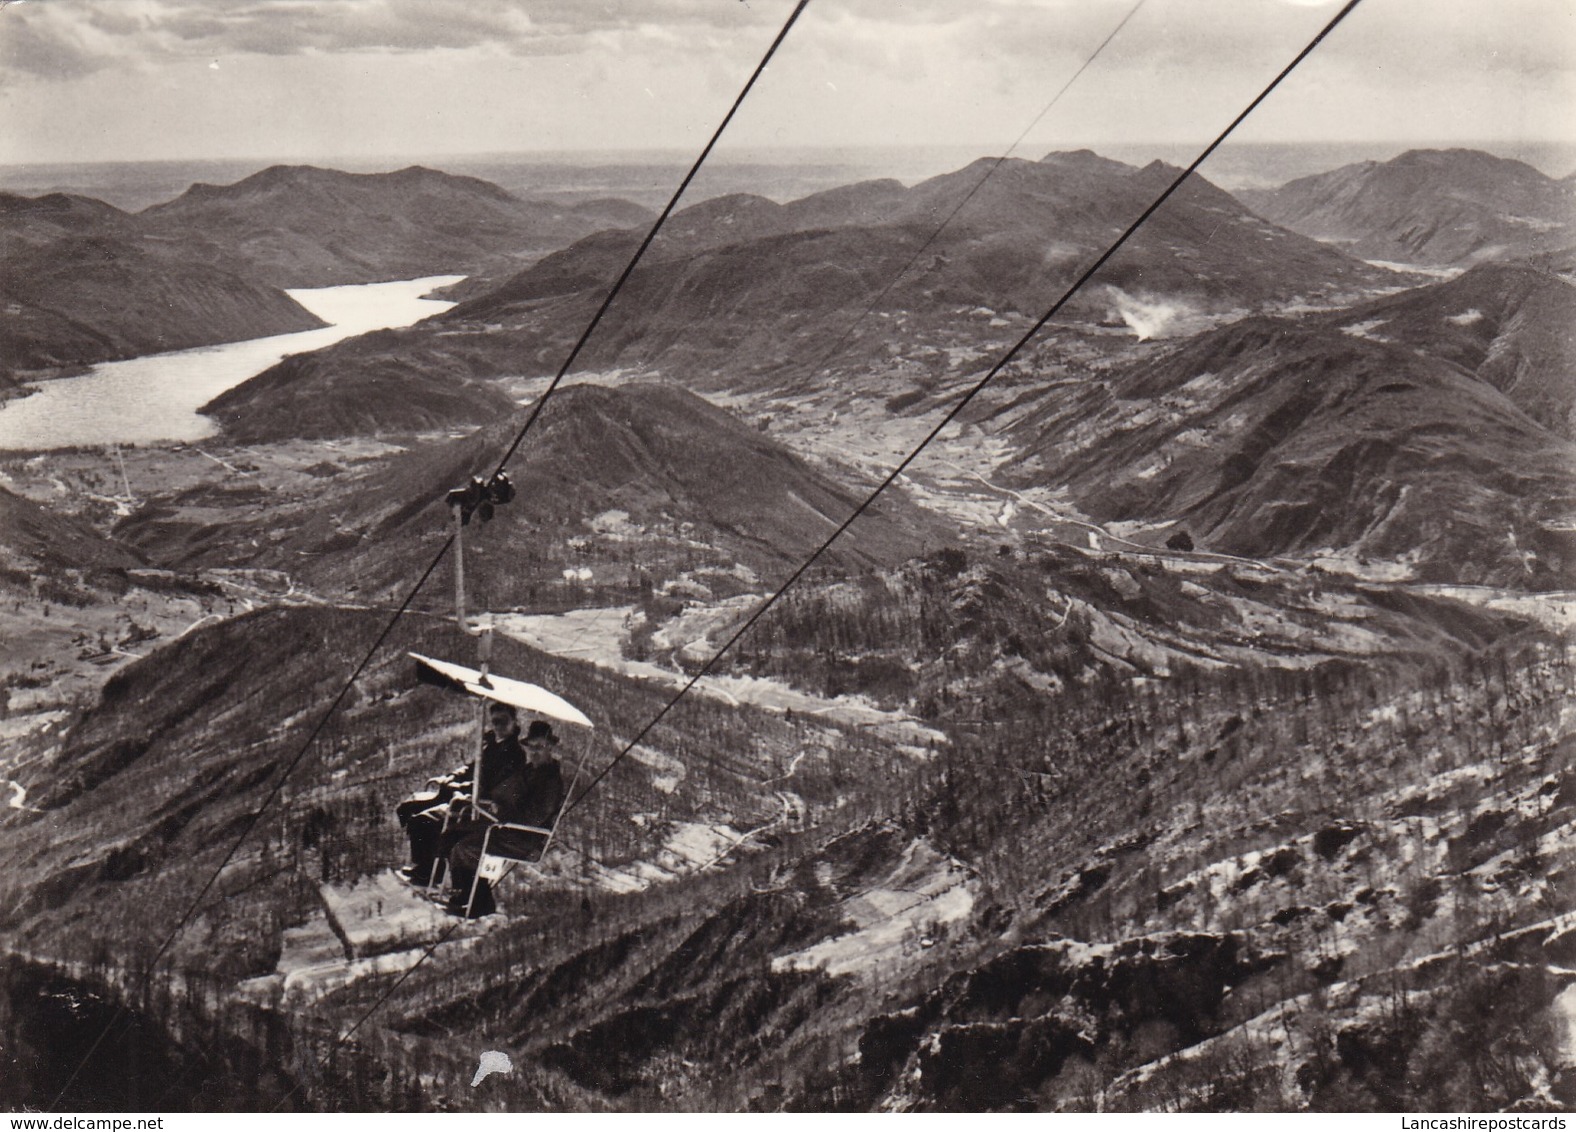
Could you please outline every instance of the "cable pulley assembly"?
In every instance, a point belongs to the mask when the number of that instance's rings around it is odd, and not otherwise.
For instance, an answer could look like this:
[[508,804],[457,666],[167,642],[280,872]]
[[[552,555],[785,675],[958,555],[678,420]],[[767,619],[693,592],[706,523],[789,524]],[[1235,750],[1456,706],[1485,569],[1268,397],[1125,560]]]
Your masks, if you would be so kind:
[[445,497],[446,504],[452,509],[458,507],[461,525],[468,525],[473,514],[483,523],[490,521],[493,516],[495,507],[509,503],[515,497],[515,490],[506,473],[500,472],[487,481],[475,476],[464,486],[450,490]]

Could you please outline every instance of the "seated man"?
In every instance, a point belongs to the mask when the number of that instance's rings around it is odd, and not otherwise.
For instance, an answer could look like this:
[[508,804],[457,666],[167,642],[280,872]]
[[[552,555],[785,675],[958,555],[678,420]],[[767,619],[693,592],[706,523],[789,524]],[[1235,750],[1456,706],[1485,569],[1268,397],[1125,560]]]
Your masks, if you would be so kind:
[[449,773],[429,780],[426,789],[414,793],[396,806],[396,816],[410,843],[411,864],[400,872],[411,883],[422,885],[430,883],[432,867],[436,856],[437,842],[449,804],[456,796],[470,793],[472,767],[468,764]]
[[[475,762],[449,774],[429,781],[429,789],[414,794],[396,807],[396,815],[409,840],[411,863],[401,874],[412,883],[423,886],[430,884],[436,859],[439,855],[439,840],[446,823],[468,814],[475,771]],[[525,756],[518,739],[519,727],[514,708],[496,703],[489,707],[489,729],[484,733],[481,757],[481,798],[491,797],[498,785],[525,763]]]
[[[440,850],[448,856],[451,886],[448,911],[463,915],[480,861],[486,830],[493,822],[552,828],[566,797],[559,762],[551,756],[558,739],[546,722],[538,720],[532,722],[524,743],[525,758],[490,791],[481,804],[487,816],[466,817],[451,826],[441,839]],[[504,855],[520,859],[536,859],[545,847],[546,835],[505,830],[493,836],[490,848]],[[495,735],[507,733],[516,746],[519,728],[512,709],[494,704],[491,715]],[[483,916],[496,910],[489,883],[485,879],[478,881],[471,916]]]

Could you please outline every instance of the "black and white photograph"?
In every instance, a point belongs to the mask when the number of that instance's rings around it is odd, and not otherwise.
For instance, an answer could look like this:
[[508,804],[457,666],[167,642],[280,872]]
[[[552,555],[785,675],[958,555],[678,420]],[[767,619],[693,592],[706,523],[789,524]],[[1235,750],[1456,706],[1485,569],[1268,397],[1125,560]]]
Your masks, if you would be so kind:
[[1547,1128],[1576,1108],[1576,15],[1571,0],[0,0],[0,1107],[11,1113],[1501,1113]]

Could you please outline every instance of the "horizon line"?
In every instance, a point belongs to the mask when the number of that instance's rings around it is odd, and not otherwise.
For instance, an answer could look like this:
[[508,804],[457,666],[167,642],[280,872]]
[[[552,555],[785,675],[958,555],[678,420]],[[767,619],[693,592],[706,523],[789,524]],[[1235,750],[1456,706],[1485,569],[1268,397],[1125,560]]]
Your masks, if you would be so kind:
[[[448,152],[396,151],[369,154],[315,153],[192,156],[116,157],[87,160],[48,160],[0,161],[0,169],[199,163],[230,164],[262,163],[266,165],[331,162],[359,163],[445,161],[523,160],[544,162],[593,158],[644,158],[657,164],[688,160],[693,154],[681,147],[626,147],[616,148],[486,150]],[[847,153],[918,154],[965,150],[984,157],[1000,156],[1012,149],[1012,143],[856,143],[813,145],[756,145],[713,155],[717,164],[772,164],[769,156]],[[1303,147],[1467,149],[1564,148],[1576,152],[1576,138],[1394,138],[1380,139],[1338,139],[1258,140],[1235,142],[1229,148]],[[1109,141],[1048,143],[1029,152],[1044,153],[1145,149],[1186,149],[1193,143],[1182,141]]]

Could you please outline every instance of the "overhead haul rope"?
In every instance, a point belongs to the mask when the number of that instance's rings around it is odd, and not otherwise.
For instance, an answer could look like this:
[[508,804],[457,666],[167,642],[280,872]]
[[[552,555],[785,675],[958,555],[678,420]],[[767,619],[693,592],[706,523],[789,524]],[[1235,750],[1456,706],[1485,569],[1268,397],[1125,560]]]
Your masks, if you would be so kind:
[[[1095,49],[1063,84],[1010,145],[1002,155],[994,160],[984,173],[888,282],[879,293],[847,327],[835,343],[810,369],[811,374],[818,371],[840,352],[853,333],[885,298],[991,177],[1014,153],[1033,129],[1041,122],[1148,0],[1137,0]],[[609,610],[603,610],[590,624],[582,628],[573,641],[574,646],[604,620]],[[688,262],[693,257],[684,257],[676,262]]]
[[833,345],[809,370],[813,375],[839,354],[856,330],[885,299],[920,258],[934,243],[953,220],[1019,147],[1028,135],[1048,114],[1147,1],[1137,0],[1094,51],[1062,86],[1000,157],[996,158],[984,173],[866,307],[847,327]]
[[[620,752],[590,781],[580,795],[567,801],[559,816],[560,820],[587,798],[606,777],[709,672],[743,635],[766,613],[899,476],[1090,279],[1177,190],[1297,66],[1301,64],[1362,1],[1350,0],[1227,126],[1054,302],[1050,308],[964,396],[909,454],[888,475],[853,512],[728,639]],[[335,1042],[336,1047],[349,1039],[453,934],[463,921],[456,921],[380,995],[351,1028]],[[298,1085],[278,1103],[282,1105],[302,1086]]]
[[[195,912],[271,804],[278,798],[287,779],[299,766],[345,698],[455,542],[455,535],[449,535],[348,677],[254,813],[249,818],[219,864],[150,959],[142,980],[145,989],[151,982],[154,968],[188,925]],[[628,262],[500,460],[492,478],[497,478],[539,417],[549,397],[554,392],[665,223],[810,0],[799,0],[707,143]],[[65,1081],[49,1108],[55,1109],[114,1027],[123,1019],[127,1009],[123,1002]]]
[[810,0],[799,0],[792,12],[725,116],[630,260],[595,314],[498,463],[493,476],[501,474],[540,415],[549,397],[556,389],[622,288],[708,157],[761,74],[807,5]]
[[988,371],[980,378],[929,432],[797,569],[754,611],[604,769],[595,776],[580,795],[566,806],[565,813],[577,806],[714,667],[717,663],[903,473],[930,443],[937,438],[1097,272],[1184,183],[1311,52],[1357,7],[1361,0],[1350,0],[1225,128],[1106,249]]
[[[990,178],[1018,148],[1030,132],[1045,118],[1072,86],[1097,59],[1144,4],[1147,0],[1137,0],[1080,66],[1064,83],[1005,151],[1002,156],[997,158],[963,198],[952,209],[864,311],[853,321],[834,345],[813,368],[818,369],[838,353],[856,328],[890,292],[924,252],[928,249],[957,215],[973,198]],[[605,300],[585,332],[576,343],[569,356],[539,400],[532,413],[492,473],[494,478],[503,472],[531,426],[539,415],[546,400],[556,389],[588,339],[597,322],[609,307],[612,300],[629,276],[640,257],[652,241],[658,228],[667,217],[703,162],[745,95],[760,73],[759,68],[749,81],[734,106],[675,194],[651,231]],[[456,921],[447,927],[417,961],[403,972],[374,1003],[366,1013],[338,1039],[337,1045],[349,1039],[415,971],[449,939],[458,928],[462,921]],[[642,730],[637,738],[618,755],[609,766],[597,775],[578,798],[573,798],[558,815],[559,821],[593,789],[621,758],[627,755],[673,705],[694,685],[695,681],[690,681],[662,710],[657,717]],[[763,68],[808,0],[802,0],[762,63]],[[802,567],[786,585],[791,585],[803,571]],[[276,1109],[284,1104],[295,1089],[276,1105]],[[730,647],[741,633],[725,645],[723,651]],[[511,862],[504,876],[515,867]],[[720,653],[713,657],[711,663],[720,657]],[[446,543],[442,551],[449,549]]]
[[[1014,153],[1033,129],[1042,121],[1144,4],[1147,0],[1138,0],[1112,30],[1052,97],[1029,124],[985,172],[867,306],[847,327],[830,349],[811,367],[810,372],[816,372],[837,356],[854,332],[893,289],[991,177]],[[575,637],[576,644],[593,628],[603,620],[605,611]],[[505,469],[506,458],[495,471],[494,476]],[[692,257],[685,257],[678,262],[687,262]]]
[[[965,408],[1184,183],[1362,1],[1350,0],[1225,128],[1106,249],[931,430],[834,531],[727,640],[576,798],[569,800],[559,815],[560,820],[589,796],[607,776],[715,666],[758,620],[794,585]],[[426,960],[456,931],[462,921],[456,921],[409,967],[335,1043],[335,1047],[349,1039]],[[788,21],[790,27],[808,0],[802,0]],[[302,1086],[298,1085],[278,1103],[282,1105]],[[530,420],[534,421],[542,408],[540,402]],[[511,456],[524,434],[510,448]],[[786,26],[771,51],[787,32]],[[641,250],[651,243],[649,235]],[[628,278],[628,268],[619,283]],[[608,307],[606,301],[598,315]]]

